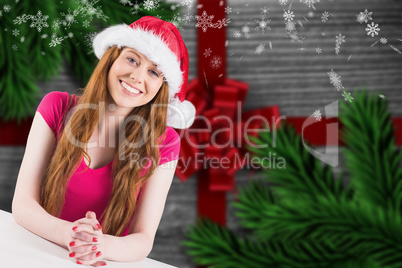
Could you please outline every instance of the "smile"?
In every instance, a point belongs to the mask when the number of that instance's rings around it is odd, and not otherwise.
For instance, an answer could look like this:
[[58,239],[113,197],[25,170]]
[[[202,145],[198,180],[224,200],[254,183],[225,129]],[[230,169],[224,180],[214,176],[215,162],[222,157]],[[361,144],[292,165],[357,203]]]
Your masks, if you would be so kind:
[[121,85],[131,93],[136,94],[141,94],[144,93],[130,86],[126,83],[125,82],[120,80]]

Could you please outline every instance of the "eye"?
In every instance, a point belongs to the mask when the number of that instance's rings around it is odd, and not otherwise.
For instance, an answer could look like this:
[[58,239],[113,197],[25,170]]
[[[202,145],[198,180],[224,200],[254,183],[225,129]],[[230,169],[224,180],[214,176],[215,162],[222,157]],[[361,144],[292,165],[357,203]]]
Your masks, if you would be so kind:
[[135,59],[131,58],[127,58],[130,63],[134,63],[137,64],[137,61]]
[[159,77],[159,73],[154,70],[150,70],[151,74],[156,77]]

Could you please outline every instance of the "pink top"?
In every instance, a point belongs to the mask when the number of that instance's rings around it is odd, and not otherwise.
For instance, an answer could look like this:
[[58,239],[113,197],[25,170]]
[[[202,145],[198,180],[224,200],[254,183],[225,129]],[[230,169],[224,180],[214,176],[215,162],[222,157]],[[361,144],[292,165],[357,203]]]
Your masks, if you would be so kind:
[[[61,214],[60,218],[72,222],[84,217],[87,211],[94,211],[99,219],[107,205],[112,191],[112,168],[114,160],[104,167],[96,169],[89,168],[86,163],[83,156],[82,160],[78,167],[68,182],[64,205]],[[64,127],[62,120],[68,104],[69,96],[68,92],[53,91],[44,96],[36,111],[40,113],[55,135],[56,139],[59,133]],[[160,165],[178,159],[180,150],[180,137],[174,129],[168,126],[166,129],[166,138],[160,146]],[[79,97],[75,95],[71,95],[73,99],[73,105],[75,105]],[[128,227],[121,236],[126,236],[129,232]],[[85,172],[85,168],[88,168]]]

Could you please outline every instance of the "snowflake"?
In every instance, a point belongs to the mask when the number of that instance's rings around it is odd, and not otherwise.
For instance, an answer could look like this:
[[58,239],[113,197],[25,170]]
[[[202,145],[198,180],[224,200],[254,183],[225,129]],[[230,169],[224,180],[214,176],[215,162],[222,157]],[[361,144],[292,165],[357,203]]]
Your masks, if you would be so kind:
[[268,15],[269,11],[269,9],[267,9],[264,5],[264,8],[261,8],[261,14],[263,18],[267,15]]
[[217,69],[221,67],[222,65],[222,58],[219,56],[215,56],[211,59],[210,64],[211,68],[213,69]]
[[240,38],[241,36],[241,35],[240,31],[235,31],[234,34],[235,39],[236,38]]
[[21,16],[17,16],[16,19],[13,20],[14,24],[20,25],[19,24],[25,23],[32,18],[32,15],[28,15],[24,14]]
[[371,35],[373,37],[379,33],[380,29],[378,26],[378,24],[375,24],[373,21],[370,26],[370,24],[367,24],[367,29],[366,27],[367,35]]
[[19,34],[19,30],[18,29],[14,29],[12,32],[13,37],[14,36],[18,36]]
[[380,41],[382,44],[387,44],[387,39],[385,38],[381,38]]
[[226,7],[225,9],[225,13],[228,14],[232,13],[232,8],[230,7]]
[[312,6],[314,9],[314,4],[320,2],[320,0],[300,0],[300,2],[301,2],[307,5],[307,6],[311,8]]
[[246,25],[242,27],[242,31],[245,35],[248,40],[250,37],[250,27],[247,25]]
[[311,18],[314,17],[314,12],[313,11],[309,11],[307,15],[307,16]]
[[287,31],[285,36],[283,37],[288,38],[290,39],[292,43],[299,42],[299,43],[303,43],[303,41],[301,40],[306,39],[302,36],[299,36],[297,31],[296,30],[294,31]]
[[59,23],[68,28],[68,27],[72,26],[70,25],[77,22],[75,18],[76,14],[77,15],[76,11],[73,11],[71,14],[71,10],[72,9],[68,8],[68,13],[66,14],[63,12],[59,13],[62,15],[60,16],[64,16],[64,20]]
[[316,121],[321,121],[322,118],[320,110],[316,110],[313,114],[314,118],[315,116]]
[[272,20],[267,20],[265,21],[262,17],[260,21],[256,20],[256,23],[259,25],[255,28],[261,30],[261,33],[265,33],[266,28],[267,30],[271,30],[270,26],[268,25],[271,21]]
[[139,4],[134,4],[132,8],[130,10],[131,14],[137,14],[139,9],[140,9],[140,8]]
[[62,37],[57,37],[56,34],[53,34],[51,39],[52,39],[50,43],[49,44],[50,47],[55,47],[60,44],[62,44],[60,43],[64,40],[63,39]]
[[92,46],[93,40],[97,34],[98,33],[92,32],[90,33],[89,33],[84,37],[86,44],[90,47]]
[[159,5],[159,0],[145,0],[143,4],[144,8],[145,9],[149,11],[156,9]]
[[183,0],[180,4],[180,5],[185,6],[191,6],[193,1],[194,0]]
[[296,16],[292,13],[294,12],[289,10],[288,11],[284,11],[284,12],[283,16],[285,21],[289,21],[294,19],[293,18]]
[[9,5],[4,5],[3,8],[4,12],[6,13],[10,12],[11,8]]
[[44,57],[46,54],[43,50],[41,53]]
[[103,19],[105,22],[108,18],[103,12],[100,6],[96,7],[95,8],[95,4],[99,2],[99,0],[90,0],[92,1],[86,0],[81,0],[82,4],[75,10],[74,11],[74,16],[78,16],[76,15],[81,14],[84,16],[88,16],[90,21],[92,21],[94,15],[95,17],[99,19]]
[[223,26],[227,27],[230,22],[230,19],[223,18],[222,20],[218,20],[217,23],[213,24],[212,25],[213,28],[217,28],[219,29],[223,27]]
[[321,18],[322,22],[326,22],[328,19],[330,14],[326,11],[323,13],[322,12],[322,17]]
[[279,5],[284,6],[288,4],[288,0],[278,0]]
[[20,42],[23,43],[24,43],[25,39],[24,35],[22,38],[21,36]]
[[173,5],[169,8],[173,11],[177,10],[176,9],[176,5]]
[[339,91],[340,89],[344,89],[343,84],[342,86],[341,76],[339,76],[332,68],[331,71],[327,73],[329,75],[330,83]]
[[12,47],[12,48],[15,52],[18,48],[17,45],[13,44]]
[[340,48],[341,44],[345,42],[345,36],[343,36],[340,34],[334,38],[336,38],[336,40],[335,51],[337,55],[339,54],[340,50]]
[[287,21],[285,27],[286,30],[290,32],[295,31],[296,29],[296,24],[292,21]]
[[46,34],[45,34],[41,35],[42,40],[43,39],[45,39],[49,36]]
[[344,96],[345,101],[349,101],[351,104],[353,100],[354,99],[349,92],[347,92],[344,90],[342,94],[343,98]]
[[204,53],[203,53],[205,57],[209,57],[211,54],[212,50],[209,48],[207,49],[205,49]]
[[265,52],[265,44],[260,43],[256,48],[255,50],[255,54],[259,54],[260,55],[264,50]]
[[90,22],[88,20],[84,20],[86,21],[83,21],[83,25],[86,29],[87,28],[90,26]]
[[124,5],[131,3],[130,2],[130,0],[121,0],[118,2]]
[[41,11],[38,11],[37,15],[31,17],[32,21],[31,25],[30,26],[31,28],[36,27],[39,33],[42,29],[42,27],[48,27],[48,25],[46,21],[49,17],[48,15],[42,16],[42,15]]
[[318,47],[317,47],[315,51],[316,51],[317,54],[321,54],[322,53],[322,49]]
[[356,14],[357,19],[355,20],[361,24],[364,22],[365,23],[366,23],[370,20],[372,20],[372,17],[371,16],[373,12],[368,12],[368,11],[366,8],[364,12],[360,12],[357,16]]
[[201,27],[204,33],[205,32],[208,28],[209,27],[213,28],[214,26],[212,22],[211,22],[214,17],[213,15],[209,16],[207,14],[204,10],[202,16],[200,16],[196,15],[197,22],[195,26],[196,27]]

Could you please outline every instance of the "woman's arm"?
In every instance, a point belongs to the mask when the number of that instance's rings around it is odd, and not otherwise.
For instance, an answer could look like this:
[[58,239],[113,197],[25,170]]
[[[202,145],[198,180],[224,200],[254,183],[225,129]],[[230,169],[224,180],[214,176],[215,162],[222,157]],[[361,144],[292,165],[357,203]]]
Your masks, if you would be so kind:
[[41,114],[37,112],[34,117],[28,138],[26,147],[23,159],[18,176],[12,206],[12,213],[16,222],[30,231],[42,237],[66,248],[68,237],[68,230],[72,227],[72,223],[60,219],[49,214],[40,206],[39,201],[40,185],[56,145],[56,139],[52,131],[43,118]]
[[104,258],[109,260],[120,261],[138,261],[147,257],[152,249],[155,235],[161,219],[163,212],[168,192],[172,182],[177,163],[177,160],[159,166],[143,187],[134,215],[132,224],[130,230],[130,234],[124,237],[118,237],[105,235],[105,253]]

